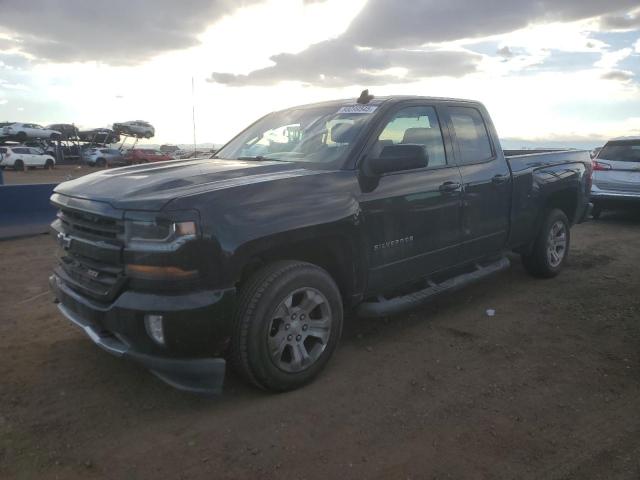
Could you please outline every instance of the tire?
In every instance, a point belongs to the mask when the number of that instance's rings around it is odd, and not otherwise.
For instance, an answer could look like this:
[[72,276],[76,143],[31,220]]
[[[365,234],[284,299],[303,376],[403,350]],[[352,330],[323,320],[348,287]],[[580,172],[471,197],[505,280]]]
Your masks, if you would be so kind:
[[600,219],[602,211],[602,208],[596,204],[593,208],[591,214],[593,219],[597,220]]
[[51,159],[47,159],[45,163],[44,167],[46,170],[50,170],[54,169],[55,165],[53,161]]
[[103,158],[98,158],[95,163],[95,166],[99,168],[104,168],[106,165],[106,160]]
[[23,171],[25,170],[25,166],[22,160],[15,160],[14,165],[14,170],[19,171]]
[[[232,340],[232,363],[236,371],[249,382],[262,389],[280,392],[296,389],[312,381],[324,368],[334,352],[342,333],[343,311],[341,296],[336,284],[327,272],[312,264],[296,261],[278,261],[267,266],[255,274],[241,289]],[[271,353],[276,344],[281,345],[276,355]]]
[[25,132],[18,132],[16,136],[16,139],[20,142],[24,142],[27,138],[27,136]]
[[60,137],[59,135],[54,133],[55,134],[51,134],[49,138],[51,141],[55,141],[56,140]]
[[536,238],[532,249],[530,253],[521,255],[524,267],[531,275],[541,278],[552,278],[558,275],[562,269],[568,257],[570,246],[570,223],[565,213],[557,208],[547,211],[543,222]]
[[151,133],[147,132],[148,133],[145,133],[144,137],[147,139],[153,138],[152,137]]

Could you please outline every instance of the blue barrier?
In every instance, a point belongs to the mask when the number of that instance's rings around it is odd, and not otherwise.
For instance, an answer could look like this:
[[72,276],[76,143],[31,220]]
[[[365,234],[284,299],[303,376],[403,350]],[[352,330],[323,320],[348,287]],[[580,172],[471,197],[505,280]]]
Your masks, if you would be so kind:
[[55,219],[56,209],[50,204],[49,199],[57,184],[31,184],[27,185],[0,185],[0,239],[10,238],[43,233],[47,232],[50,223]]

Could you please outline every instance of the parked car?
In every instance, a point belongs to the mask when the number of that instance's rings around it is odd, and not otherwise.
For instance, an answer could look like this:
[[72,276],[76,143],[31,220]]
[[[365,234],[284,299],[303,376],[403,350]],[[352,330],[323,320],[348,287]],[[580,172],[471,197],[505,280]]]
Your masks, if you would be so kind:
[[21,146],[0,146],[0,167],[5,168],[11,168],[20,171],[31,168],[41,167],[47,169],[53,169],[55,166],[55,158],[45,153],[41,150],[36,148]]
[[55,140],[61,138],[61,132],[54,130],[45,128],[39,125],[30,123],[12,123],[12,124],[2,127],[4,137],[14,138],[18,141],[22,142],[28,139],[48,139]]
[[124,157],[120,150],[109,148],[90,148],[84,152],[83,157],[85,163],[91,166],[101,167],[110,166],[118,166],[127,165]]
[[594,205],[592,214],[595,219],[599,218],[603,210],[633,205],[640,206],[640,137],[631,137],[612,140],[606,143],[593,162],[593,183],[591,191],[591,199]]
[[137,121],[132,121],[120,123],[113,123],[113,130],[118,133],[122,135],[126,135],[133,136],[141,138],[152,138],[155,134],[155,130],[153,126],[149,123],[141,120],[135,120]]
[[111,144],[120,142],[120,136],[111,129],[103,128],[97,128],[95,129],[80,131],[78,136],[81,141],[90,142],[100,144]]
[[166,154],[173,155],[177,152],[181,150],[180,149],[177,145],[173,145],[163,144],[165,145],[161,145],[159,149],[160,151],[161,152]]
[[130,149],[125,154],[125,159],[128,164],[135,164],[155,162],[173,160],[172,156],[165,154],[157,150],[151,149]]
[[547,278],[560,274],[570,249],[570,227],[588,216],[591,161],[588,151],[568,151],[505,157],[487,110],[479,102],[418,97],[360,98],[360,102],[336,101],[293,108],[263,116],[216,153],[218,157],[159,165],[143,165],[93,174],[57,185],[50,201],[61,211],[52,227],[64,253],[50,280],[61,313],[110,353],[140,362],[169,384],[187,390],[210,393],[221,391],[227,352],[242,377],[263,389],[283,391],[301,387],[320,374],[334,352],[342,332],[344,308],[366,317],[387,316],[420,304],[509,267],[506,251],[518,252],[531,275]]
[[50,129],[61,132],[61,139],[66,140],[71,139],[75,139],[78,137],[79,131],[75,125],[71,124],[53,124],[46,127],[48,129]]

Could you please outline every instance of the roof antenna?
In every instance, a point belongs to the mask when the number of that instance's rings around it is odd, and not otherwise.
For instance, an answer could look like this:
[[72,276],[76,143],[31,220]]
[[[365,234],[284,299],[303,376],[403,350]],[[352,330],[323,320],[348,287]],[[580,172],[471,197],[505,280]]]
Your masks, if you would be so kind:
[[360,97],[357,99],[357,103],[365,105],[369,103],[371,100],[375,98],[374,95],[370,95],[368,89],[364,89],[361,93]]

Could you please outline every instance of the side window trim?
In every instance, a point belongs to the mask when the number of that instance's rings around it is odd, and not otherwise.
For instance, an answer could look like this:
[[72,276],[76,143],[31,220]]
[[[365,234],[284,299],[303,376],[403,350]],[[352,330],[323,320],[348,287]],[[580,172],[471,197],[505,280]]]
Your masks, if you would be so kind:
[[[492,134],[484,114],[482,110],[477,105],[471,104],[452,104],[443,105],[444,113],[449,131],[449,133],[455,154],[455,162],[457,166],[482,164],[494,161],[498,158],[498,155]],[[460,142],[458,141],[450,111],[451,108],[469,108],[475,110],[479,115],[487,135],[492,156],[486,159],[477,161],[470,163],[466,163],[462,162],[462,153],[460,150]]]

